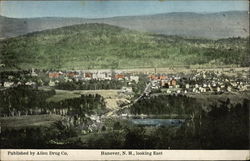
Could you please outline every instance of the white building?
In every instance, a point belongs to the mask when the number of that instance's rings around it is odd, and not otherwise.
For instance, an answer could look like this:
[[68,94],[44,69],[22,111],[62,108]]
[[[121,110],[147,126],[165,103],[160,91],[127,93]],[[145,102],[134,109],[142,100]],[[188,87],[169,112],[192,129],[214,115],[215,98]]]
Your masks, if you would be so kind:
[[139,76],[130,76],[130,81],[135,81],[137,84],[139,81]]
[[55,86],[55,82],[51,80],[50,79],[49,86],[51,87]]
[[25,85],[30,86],[37,84],[34,82],[28,81],[30,82],[26,82]]
[[122,87],[121,92],[124,93],[132,93],[133,92],[132,87]]
[[32,69],[31,76],[34,77],[38,76],[35,72],[33,67]]
[[231,92],[232,90],[232,89],[229,85],[227,88],[227,91]]
[[14,86],[14,82],[4,82],[4,87],[6,87],[6,88]]

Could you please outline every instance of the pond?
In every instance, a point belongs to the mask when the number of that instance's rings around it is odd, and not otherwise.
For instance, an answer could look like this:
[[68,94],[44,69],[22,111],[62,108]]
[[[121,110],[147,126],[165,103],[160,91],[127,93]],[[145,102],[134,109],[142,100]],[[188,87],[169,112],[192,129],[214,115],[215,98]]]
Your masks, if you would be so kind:
[[185,119],[132,119],[129,121],[133,124],[137,125],[152,126],[178,126],[182,125],[185,121]]

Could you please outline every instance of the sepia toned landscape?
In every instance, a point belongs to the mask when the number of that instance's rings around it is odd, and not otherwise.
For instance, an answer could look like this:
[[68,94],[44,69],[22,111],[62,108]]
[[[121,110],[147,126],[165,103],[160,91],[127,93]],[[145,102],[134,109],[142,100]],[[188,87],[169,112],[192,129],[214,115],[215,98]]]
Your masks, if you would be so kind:
[[250,72],[249,37],[249,11],[222,11],[209,13],[177,12],[135,16],[117,16],[102,18],[53,17],[27,18],[0,17],[0,93],[1,149],[154,149],[249,149]]

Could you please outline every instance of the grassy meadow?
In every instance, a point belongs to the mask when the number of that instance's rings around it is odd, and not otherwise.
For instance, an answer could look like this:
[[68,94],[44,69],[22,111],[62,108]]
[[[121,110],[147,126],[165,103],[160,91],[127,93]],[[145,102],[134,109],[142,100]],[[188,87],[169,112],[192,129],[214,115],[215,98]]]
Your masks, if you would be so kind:
[[26,115],[21,116],[9,117],[0,117],[1,124],[2,128],[12,128],[16,129],[28,127],[36,127],[45,126],[49,126],[53,123],[55,122],[63,119],[63,117],[59,115],[55,115],[51,114],[53,115],[30,115],[24,116]]

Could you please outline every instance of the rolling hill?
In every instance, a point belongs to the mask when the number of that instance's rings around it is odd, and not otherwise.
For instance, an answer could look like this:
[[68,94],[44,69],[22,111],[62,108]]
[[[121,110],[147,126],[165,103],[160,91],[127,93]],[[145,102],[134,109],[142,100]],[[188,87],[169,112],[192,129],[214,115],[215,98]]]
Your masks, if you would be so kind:
[[223,38],[236,37],[247,37],[249,34],[249,15],[247,11],[229,11],[231,12],[209,13],[189,13],[185,12],[181,13],[169,13],[152,15],[115,17],[110,18],[96,19],[70,18],[47,17],[43,18],[9,18],[0,16],[0,39],[22,35],[33,32],[73,25],[77,24],[92,23],[103,23],[117,26],[139,31],[150,32],[158,34],[171,35],[177,35],[185,37],[217,39]]
[[174,65],[194,65],[198,64],[207,65],[237,65],[246,66],[250,64],[249,50],[248,46],[249,42],[249,38],[233,38],[216,40],[196,39],[186,39],[181,37],[175,36],[156,35],[151,33],[144,32],[140,32],[106,24],[98,24],[85,24],[69,26],[56,29],[52,29],[33,33],[18,37],[5,39],[0,41],[0,63],[7,69],[26,69],[30,68],[51,69],[91,69],[124,68],[149,67],[168,67]]

